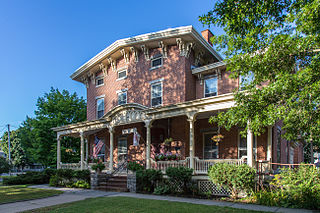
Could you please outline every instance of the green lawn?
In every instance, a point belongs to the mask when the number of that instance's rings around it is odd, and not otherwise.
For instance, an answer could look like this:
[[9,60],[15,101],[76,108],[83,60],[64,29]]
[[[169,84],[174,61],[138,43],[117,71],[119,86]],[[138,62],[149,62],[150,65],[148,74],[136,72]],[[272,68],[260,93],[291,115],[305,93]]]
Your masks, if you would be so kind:
[[236,209],[225,207],[210,206],[186,203],[165,201],[132,198],[126,197],[102,197],[98,198],[85,199],[86,200],[49,207],[33,210],[27,212],[52,212],[75,213],[73,212],[82,213],[82,212],[93,213],[111,212],[118,213],[137,212],[141,213],[146,212],[146,213],[159,212],[169,213],[170,212],[184,213],[193,212],[191,213],[198,212],[196,213],[202,212],[206,213],[211,212],[227,213],[232,212],[241,212],[245,213],[250,212],[256,212],[254,211],[244,210],[240,209]]
[[25,200],[28,200],[41,198],[48,197],[61,194],[63,192],[55,190],[49,190],[41,189],[29,188],[28,189],[26,185],[19,185],[15,186],[0,186],[0,204],[8,203],[13,202]]

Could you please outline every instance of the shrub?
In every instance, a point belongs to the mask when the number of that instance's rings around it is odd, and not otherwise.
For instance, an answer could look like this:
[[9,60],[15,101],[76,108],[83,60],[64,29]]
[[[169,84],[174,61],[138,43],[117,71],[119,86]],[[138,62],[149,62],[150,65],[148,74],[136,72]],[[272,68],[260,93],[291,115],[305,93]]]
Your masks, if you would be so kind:
[[0,175],[3,173],[8,173],[10,168],[10,166],[8,162],[5,158],[1,157],[0,158]]
[[160,185],[155,188],[153,193],[157,195],[162,195],[171,193],[171,191],[170,186],[163,184],[164,185]]
[[[169,177],[169,181],[171,182],[173,186],[177,186],[178,187],[181,186],[183,190],[184,193],[186,193],[190,192],[190,188],[192,184],[191,181],[192,179],[193,169],[188,168],[184,167],[169,167],[166,171],[167,176]],[[175,192],[176,190],[176,192],[179,190],[176,188]]]
[[281,169],[281,173],[277,174],[270,184],[271,188],[267,192],[267,190],[260,191],[255,194],[256,201],[260,204],[269,205],[298,208],[320,209],[320,171],[314,167],[301,165],[298,169],[291,169],[287,168]]
[[74,171],[73,177],[79,180],[86,181],[84,182],[90,183],[90,170],[78,170]]
[[139,170],[143,170],[144,168],[144,167],[136,162],[132,161],[130,163],[129,161],[127,168],[128,166],[128,169],[135,172]]
[[89,189],[90,188],[90,184],[87,182],[83,180],[78,180],[80,181],[75,182],[72,186],[76,188],[82,188]]
[[95,164],[92,166],[92,169],[96,171],[97,172],[99,172],[105,169],[105,165],[101,162],[99,162]]
[[211,181],[218,186],[221,187],[228,189],[231,193],[233,198],[237,198],[239,193],[243,191],[247,193],[252,193],[254,189],[255,184],[255,180],[254,182],[256,171],[252,168],[245,164],[239,165],[230,164],[224,163],[217,163],[210,167],[208,174]]
[[[82,186],[87,189],[87,185],[88,184],[90,186],[90,171],[88,170],[79,170],[63,169],[59,169],[56,171],[56,175],[51,176],[49,184],[50,186],[54,186],[59,187],[57,186],[68,187],[75,187],[80,188]],[[87,183],[87,184],[84,184],[82,183]],[[79,183],[76,185],[74,184]]]
[[42,184],[49,183],[49,179],[45,173],[43,172],[28,172],[24,174],[20,174],[16,176],[4,177],[3,180],[3,184],[6,185],[10,185],[29,184]]
[[137,190],[151,193],[153,192],[155,187],[157,183],[163,179],[163,175],[161,171],[152,169],[147,169],[145,170],[138,170],[136,174],[137,182]]

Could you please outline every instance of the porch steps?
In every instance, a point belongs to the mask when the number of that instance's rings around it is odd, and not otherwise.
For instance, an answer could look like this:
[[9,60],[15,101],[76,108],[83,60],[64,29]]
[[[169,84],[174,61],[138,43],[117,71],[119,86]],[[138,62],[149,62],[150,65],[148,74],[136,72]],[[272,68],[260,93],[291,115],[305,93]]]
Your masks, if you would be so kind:
[[127,176],[114,176],[106,180],[101,180],[99,183],[99,190],[108,191],[126,192],[128,191],[127,186]]

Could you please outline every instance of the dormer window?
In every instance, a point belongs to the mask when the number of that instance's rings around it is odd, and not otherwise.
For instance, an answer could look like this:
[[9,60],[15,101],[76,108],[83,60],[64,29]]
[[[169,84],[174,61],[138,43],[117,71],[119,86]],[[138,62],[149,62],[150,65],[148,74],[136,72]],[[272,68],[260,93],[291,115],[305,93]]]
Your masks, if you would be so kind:
[[99,75],[101,76],[97,76],[95,82],[96,87],[98,87],[104,85],[104,80],[103,75]]
[[127,76],[127,69],[126,68],[124,69],[118,70],[117,73],[117,80],[121,80],[126,78]]
[[161,67],[163,63],[163,58],[161,54],[158,54],[154,56],[151,58],[151,69],[155,69]]

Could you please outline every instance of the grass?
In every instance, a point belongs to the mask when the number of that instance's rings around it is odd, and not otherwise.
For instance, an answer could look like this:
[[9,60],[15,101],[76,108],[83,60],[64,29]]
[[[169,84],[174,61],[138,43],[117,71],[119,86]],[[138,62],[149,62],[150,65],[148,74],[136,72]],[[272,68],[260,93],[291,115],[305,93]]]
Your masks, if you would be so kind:
[[39,213],[48,212],[79,213],[85,212],[96,213],[100,213],[109,212],[107,213],[135,212],[144,213],[163,212],[168,213],[173,212],[182,213],[195,212],[199,213],[204,212],[204,213],[211,212],[227,213],[238,212],[242,213],[257,212],[255,211],[245,210],[241,209],[237,209],[226,207],[211,206],[195,204],[177,202],[143,199],[124,197],[101,197],[99,198],[92,198],[80,201],[59,205],[32,210],[27,212]]
[[0,204],[15,202],[20,201],[36,199],[48,197],[61,194],[63,192],[55,190],[38,189],[34,188],[29,188],[28,189],[26,185],[18,185],[14,186],[0,186]]

